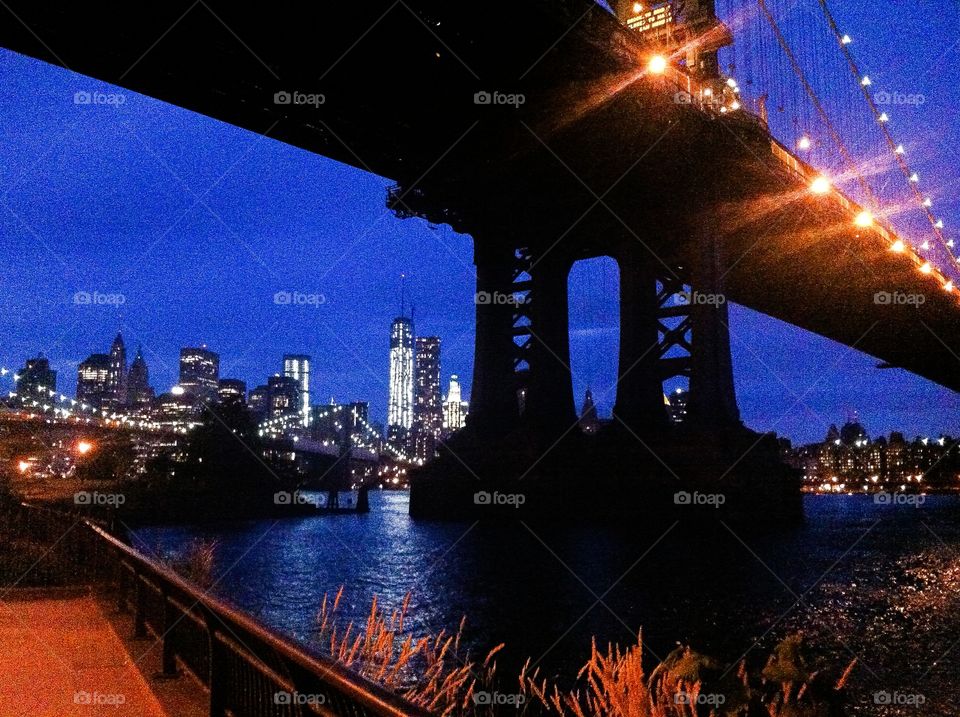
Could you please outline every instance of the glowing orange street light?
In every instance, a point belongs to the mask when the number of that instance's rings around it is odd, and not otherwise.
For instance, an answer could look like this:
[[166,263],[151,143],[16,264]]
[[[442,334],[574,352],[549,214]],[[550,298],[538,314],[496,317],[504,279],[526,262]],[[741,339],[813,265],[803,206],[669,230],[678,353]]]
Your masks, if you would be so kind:
[[856,217],[854,221],[855,225],[859,227],[868,227],[872,226],[874,222],[872,214],[868,211],[861,211]]
[[634,14],[638,14],[643,11],[643,5],[639,2],[635,2],[633,5],[633,10]]
[[830,191],[831,187],[830,181],[825,177],[819,176],[810,184],[810,190],[815,194],[825,194]]
[[892,252],[901,253],[905,251],[906,247],[902,240],[898,239],[893,244],[891,247]]
[[76,448],[77,452],[82,455],[89,453],[94,447],[92,443],[85,440],[82,440],[77,443]]
[[661,55],[655,55],[649,59],[648,70],[651,74],[661,75],[667,70],[667,59]]
[[31,467],[29,462],[25,460],[20,460],[18,464],[18,468],[21,473],[26,473]]

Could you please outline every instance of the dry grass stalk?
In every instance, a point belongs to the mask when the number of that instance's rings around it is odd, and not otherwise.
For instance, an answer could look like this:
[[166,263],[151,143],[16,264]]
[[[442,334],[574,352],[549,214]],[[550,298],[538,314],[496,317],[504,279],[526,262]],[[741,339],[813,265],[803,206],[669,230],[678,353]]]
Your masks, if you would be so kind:
[[[851,662],[836,682],[825,687],[819,671],[808,670],[801,651],[801,636],[791,636],[780,643],[761,672],[752,674],[743,660],[732,673],[719,663],[688,648],[677,648],[647,675],[643,663],[642,633],[635,644],[623,647],[609,643],[603,651],[592,641],[590,658],[578,673],[575,689],[562,689],[526,662],[519,676],[520,706],[507,708],[517,716],[552,715],[559,717],[748,717],[764,714],[774,717],[820,717],[828,704],[835,707],[857,661]],[[504,644],[496,645],[479,664],[459,650],[466,621],[462,619],[454,635],[442,630],[437,634],[417,637],[404,631],[411,598],[407,593],[400,609],[387,614],[374,597],[362,633],[350,621],[345,630],[339,630],[337,616],[343,593],[342,587],[331,602],[325,594],[318,618],[321,644],[340,664],[400,694],[419,707],[437,715],[489,716],[506,713],[503,706],[487,704],[478,698],[480,692],[491,693],[496,690],[496,659]]]

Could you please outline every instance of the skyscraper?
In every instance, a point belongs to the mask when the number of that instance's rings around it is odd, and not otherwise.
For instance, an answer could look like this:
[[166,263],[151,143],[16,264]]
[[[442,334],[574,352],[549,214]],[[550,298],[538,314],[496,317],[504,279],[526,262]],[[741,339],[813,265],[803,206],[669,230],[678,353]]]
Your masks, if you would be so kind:
[[48,359],[38,355],[38,357],[26,360],[24,368],[20,369],[15,375],[17,394],[23,399],[39,400],[40,396],[48,399],[52,391],[56,393],[56,371],[50,369]]
[[415,366],[413,431],[414,453],[417,458],[426,461],[435,456],[438,441],[441,437],[443,425],[443,416],[440,380],[440,356],[441,344],[440,337],[416,337],[415,342]]
[[218,403],[225,405],[246,405],[246,383],[239,379],[224,378],[219,380],[218,385]]
[[179,384],[184,390],[185,394],[194,398],[201,398],[205,400],[212,400],[216,395],[218,389],[219,371],[219,355],[203,346],[182,348],[180,354],[179,377]]
[[113,394],[110,382],[112,360],[110,354],[94,353],[78,365],[76,396],[78,402],[92,406],[99,409],[112,407]]
[[310,355],[301,355],[287,354],[283,356],[284,376],[294,379],[300,387],[299,397],[300,403],[299,409],[303,417],[303,425],[308,426],[310,422]]
[[443,402],[443,428],[444,434],[448,435],[463,428],[468,414],[469,404],[462,399],[458,375],[451,375],[448,392]]
[[142,350],[139,346],[127,376],[127,404],[134,406],[141,406],[151,403],[154,398],[154,391],[149,384],[149,373],[147,365],[142,354]]
[[270,389],[268,385],[264,384],[253,388],[249,394],[247,404],[252,419],[256,422],[262,421],[268,417],[270,406]]
[[387,430],[388,440],[399,443],[406,441],[413,423],[414,383],[414,343],[412,319],[401,316],[394,320],[391,327],[390,348],[389,391]]
[[127,400],[127,365],[125,347],[122,335],[118,331],[110,350],[110,362],[108,379],[109,403],[115,408],[125,405]]
[[268,417],[273,418],[283,416],[302,415],[300,409],[300,383],[294,378],[287,376],[282,376],[278,374],[268,378]]

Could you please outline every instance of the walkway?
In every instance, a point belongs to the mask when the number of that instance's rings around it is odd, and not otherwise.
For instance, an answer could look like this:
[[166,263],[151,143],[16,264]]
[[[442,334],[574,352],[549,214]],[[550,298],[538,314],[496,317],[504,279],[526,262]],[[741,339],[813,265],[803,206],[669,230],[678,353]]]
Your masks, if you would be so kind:
[[201,690],[188,678],[162,681],[155,679],[157,649],[151,649],[152,640],[125,640],[120,637],[132,634],[129,617],[116,614],[96,597],[82,591],[15,591],[0,600],[0,717],[89,717],[105,715],[132,717],[188,717],[205,714],[206,701]]

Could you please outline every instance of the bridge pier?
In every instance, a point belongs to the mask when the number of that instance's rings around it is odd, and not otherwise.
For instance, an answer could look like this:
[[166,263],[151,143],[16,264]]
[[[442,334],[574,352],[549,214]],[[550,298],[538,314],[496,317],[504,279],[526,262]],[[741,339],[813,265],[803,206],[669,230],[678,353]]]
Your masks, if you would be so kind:
[[568,277],[573,261],[551,254],[533,261],[530,271],[532,282],[529,307],[531,342],[529,357],[530,369],[523,423],[536,438],[552,441],[564,434],[576,423],[570,364],[569,335]]
[[618,258],[620,273],[620,338],[617,392],[613,412],[616,419],[634,432],[642,433],[664,429],[667,422],[663,396],[658,314],[658,298],[656,274],[638,251],[631,251]]
[[470,432],[477,435],[503,435],[515,427],[518,415],[514,359],[515,347],[513,340],[513,306],[500,298],[511,295],[515,255],[513,247],[504,242],[482,241],[478,239],[474,243],[474,261],[476,268],[475,314],[476,318],[474,372],[471,390],[471,404],[467,425]]
[[690,400],[687,419],[694,428],[717,431],[741,426],[735,391],[730,344],[728,307],[723,289],[724,264],[722,254],[712,222],[708,220],[701,223],[695,231],[690,302],[692,333]]
[[[545,253],[505,243],[476,243],[477,325],[473,404],[467,429],[443,446],[440,457],[411,473],[410,515],[423,518],[540,517],[569,516],[576,519],[625,520],[643,516],[651,521],[685,514],[676,501],[676,491],[722,491],[726,501],[723,512],[708,514],[726,520],[794,520],[801,514],[797,477],[781,463],[775,441],[750,432],[741,425],[734,391],[727,308],[723,296],[723,263],[713,228],[708,222],[695,230],[695,250],[672,258],[668,271],[639,246],[599,244],[619,261],[621,334],[614,424],[590,436],[577,431],[570,365],[568,297],[568,276],[578,252],[559,250]],[[690,403],[685,424],[671,426],[664,406],[663,381],[674,376],[690,376]],[[523,508],[492,505],[484,496],[522,494]],[[688,303],[675,301],[688,282],[694,287]]]

